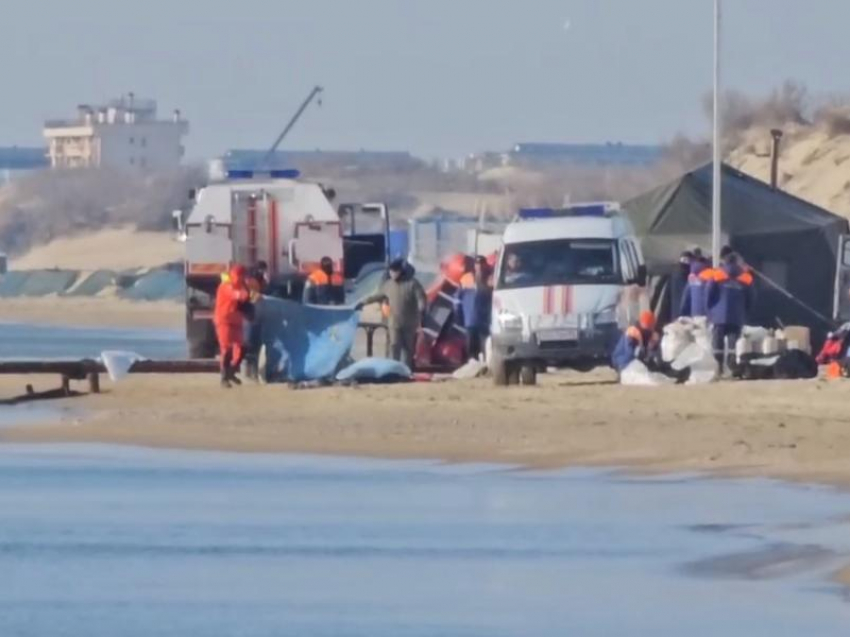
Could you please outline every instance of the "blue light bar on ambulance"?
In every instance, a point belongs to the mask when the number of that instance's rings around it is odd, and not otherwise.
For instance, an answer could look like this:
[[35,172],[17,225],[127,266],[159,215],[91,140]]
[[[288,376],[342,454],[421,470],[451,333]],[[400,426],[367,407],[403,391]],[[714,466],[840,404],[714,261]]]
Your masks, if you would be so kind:
[[252,179],[254,176],[254,171],[250,170],[233,170],[227,170],[227,178],[232,180],[243,179]]
[[518,219],[522,220],[547,219],[569,217],[605,217],[619,209],[616,204],[604,203],[591,203],[589,204],[578,204],[565,208],[560,209],[548,208],[530,208],[520,209]]
[[278,179],[296,179],[300,176],[300,172],[296,169],[279,169],[263,171],[253,170],[231,169],[227,171],[227,178],[231,180],[245,180],[265,178]]

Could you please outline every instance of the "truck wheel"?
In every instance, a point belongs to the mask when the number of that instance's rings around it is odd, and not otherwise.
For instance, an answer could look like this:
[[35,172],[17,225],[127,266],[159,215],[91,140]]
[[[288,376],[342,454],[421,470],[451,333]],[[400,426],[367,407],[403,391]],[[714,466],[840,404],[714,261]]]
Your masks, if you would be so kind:
[[508,363],[502,358],[498,356],[493,356],[491,363],[491,370],[495,386],[508,386],[509,382],[508,367]]
[[520,370],[520,380],[522,385],[529,386],[533,386],[537,384],[537,367],[534,362],[530,362],[523,365]]
[[188,354],[191,359],[212,359],[216,357],[218,348],[217,341],[212,321],[206,320],[193,320],[187,317],[187,323],[186,328],[188,347]]
[[521,378],[521,367],[519,363],[515,361],[507,363],[507,369],[508,385],[512,385],[515,386],[520,384]]

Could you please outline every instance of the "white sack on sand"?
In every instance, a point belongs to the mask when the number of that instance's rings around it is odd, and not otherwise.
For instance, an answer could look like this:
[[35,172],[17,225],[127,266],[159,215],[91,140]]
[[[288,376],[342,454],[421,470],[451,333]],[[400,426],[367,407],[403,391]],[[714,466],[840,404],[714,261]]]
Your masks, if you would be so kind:
[[661,374],[650,372],[646,366],[639,360],[633,360],[620,374],[620,384],[630,386],[659,386],[672,384],[676,381]]
[[130,369],[135,362],[139,361],[148,360],[138,354],[133,352],[119,351],[105,351],[101,353],[101,359],[108,372],[110,379],[114,382],[120,381],[128,375]]

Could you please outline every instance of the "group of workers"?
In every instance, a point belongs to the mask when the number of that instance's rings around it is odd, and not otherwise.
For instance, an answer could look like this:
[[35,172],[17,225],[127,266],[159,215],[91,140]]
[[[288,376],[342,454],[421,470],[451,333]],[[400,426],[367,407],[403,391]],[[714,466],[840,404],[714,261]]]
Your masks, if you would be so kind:
[[[712,345],[721,371],[740,336],[753,300],[753,275],[751,270],[729,246],[721,250],[721,263],[714,268],[698,248],[683,253],[680,262],[684,290],[679,310],[679,316],[705,317],[712,328]],[[221,353],[221,384],[225,387],[240,383],[237,373],[244,357],[250,376],[257,378],[262,335],[256,315],[256,307],[269,284],[268,268],[262,261],[249,271],[237,264],[223,277],[216,296],[214,322]],[[401,258],[390,263],[387,278],[377,293],[356,304],[357,311],[370,304],[382,303],[387,321],[391,356],[413,369],[416,352],[417,334],[424,323],[427,306],[426,294],[411,265]],[[468,358],[477,359],[482,355],[490,327],[493,286],[492,268],[484,257],[464,259],[464,268],[454,300],[454,308],[458,322],[466,332]],[[653,312],[644,311],[636,322],[625,330],[612,352],[612,365],[620,372],[636,359],[645,363],[650,369],[664,371],[664,364],[660,356],[660,337]],[[344,278],[335,270],[332,258],[324,257],[305,283],[304,302],[314,305],[345,305]],[[248,324],[246,346],[246,320]]]
[[[357,309],[376,303],[384,303],[388,323],[391,357],[413,369],[418,330],[424,324],[427,305],[425,290],[415,276],[415,269],[407,262],[400,259],[392,262],[389,268],[389,278],[377,293],[365,299],[357,305]],[[469,358],[478,359],[484,352],[484,344],[489,335],[493,285],[491,269],[485,257],[464,257],[464,271],[459,280],[453,303],[457,322],[464,328],[466,335],[466,350]]]
[[[257,380],[259,376],[259,356],[262,345],[262,332],[256,309],[271,282],[266,262],[260,260],[250,271],[238,263],[224,274],[217,290],[213,321],[220,352],[221,386],[227,388],[242,384],[237,374],[244,360],[248,377]],[[334,270],[333,259],[324,256],[320,261],[319,266],[306,280],[304,292],[304,301],[314,305],[343,305],[345,301],[344,282],[342,276]]]
[[[268,269],[263,261],[249,271],[244,266],[236,265],[223,277],[216,296],[214,323],[221,356],[221,386],[227,387],[242,384],[237,374],[244,358],[249,376],[257,379],[262,336],[256,308],[269,284]],[[413,369],[416,352],[417,334],[424,323],[427,307],[426,291],[416,277],[414,268],[404,259],[396,259],[389,264],[388,277],[376,294],[367,297],[356,305],[357,311],[370,304],[382,303],[387,324],[391,357]],[[469,357],[477,359],[484,353],[484,344],[489,335],[493,283],[492,269],[484,257],[466,258],[454,301],[455,312],[466,333],[466,348]],[[324,257],[316,270],[309,275],[305,284],[303,300],[310,305],[340,306],[345,304],[344,280],[329,257]]]
[[[729,246],[723,246],[720,255],[720,264],[715,269],[699,248],[683,252],[680,261],[681,275],[685,284],[678,316],[695,317],[705,317],[712,328],[712,345],[720,370],[724,370],[724,363],[731,368],[731,360],[753,302],[753,290],[754,278],[751,270]],[[635,359],[642,360],[650,369],[663,371],[664,366],[660,356],[660,336],[656,329],[656,319],[653,312],[642,312],[638,321],[626,329],[616,346],[612,358],[612,365],[620,372]]]

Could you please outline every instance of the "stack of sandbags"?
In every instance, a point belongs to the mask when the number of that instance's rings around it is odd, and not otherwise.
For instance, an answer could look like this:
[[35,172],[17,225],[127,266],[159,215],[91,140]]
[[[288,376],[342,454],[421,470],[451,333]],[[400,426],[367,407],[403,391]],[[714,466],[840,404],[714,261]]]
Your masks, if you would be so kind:
[[710,333],[706,319],[702,317],[683,317],[665,326],[660,344],[662,360],[670,365],[672,369],[678,372],[686,369],[690,370],[687,384],[701,384],[713,381],[717,375],[717,365],[713,352]]

